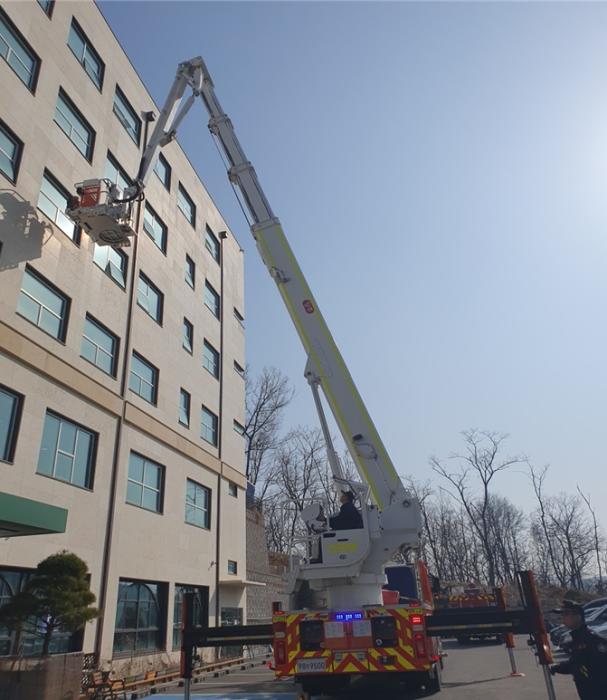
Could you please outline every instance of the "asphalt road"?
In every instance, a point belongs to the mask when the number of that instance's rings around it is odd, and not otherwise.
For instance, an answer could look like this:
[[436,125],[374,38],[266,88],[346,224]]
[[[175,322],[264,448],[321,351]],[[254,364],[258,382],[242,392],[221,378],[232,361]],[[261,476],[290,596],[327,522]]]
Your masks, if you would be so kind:
[[[443,691],[433,697],[442,700],[548,700],[542,669],[535,662],[535,658],[524,637],[519,637],[517,641],[515,656],[519,671],[525,673],[524,677],[511,677],[509,660],[505,647],[492,644],[475,644],[463,647],[452,641],[445,641],[443,650],[448,653],[443,674]],[[245,671],[235,671],[226,676],[207,680],[192,687],[192,698],[211,700],[294,700],[298,697],[292,681],[274,681],[272,671],[262,666]],[[557,700],[578,700],[572,678],[559,675],[553,677]],[[367,700],[377,693],[377,685],[371,691],[368,684],[363,683],[340,696],[338,700]],[[401,690],[391,691],[381,688],[381,700],[411,700],[420,696]],[[182,693],[163,696],[163,700],[183,700]]]

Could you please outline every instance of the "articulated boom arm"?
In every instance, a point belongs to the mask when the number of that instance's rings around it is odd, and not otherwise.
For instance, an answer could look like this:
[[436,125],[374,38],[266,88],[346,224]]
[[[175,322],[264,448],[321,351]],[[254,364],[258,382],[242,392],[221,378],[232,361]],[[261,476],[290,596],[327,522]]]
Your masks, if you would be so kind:
[[[179,71],[188,65],[191,75],[196,75],[194,82],[210,115],[209,129],[216,138],[229,164],[228,176],[231,182],[238,187],[253,220],[251,229],[261,256],[277,286],[307,353],[306,375],[313,388],[320,386],[328,403],[361,477],[369,486],[373,500],[381,511],[397,501],[403,501],[410,497],[404,488],[361,398],[278,221],[273,212],[259,183],[253,166],[247,159],[234,131],[231,121],[224,112],[215,94],[213,82],[202,59],[196,58],[181,65]],[[335,459],[331,459],[336,480],[341,478]]]

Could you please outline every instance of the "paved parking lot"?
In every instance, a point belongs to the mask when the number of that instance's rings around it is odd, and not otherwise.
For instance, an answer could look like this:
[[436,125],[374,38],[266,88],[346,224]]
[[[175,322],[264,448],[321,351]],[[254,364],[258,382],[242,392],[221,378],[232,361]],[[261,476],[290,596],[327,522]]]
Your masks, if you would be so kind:
[[[491,644],[475,644],[463,647],[452,641],[445,641],[444,648],[448,655],[445,661],[442,692],[434,697],[441,700],[547,700],[547,693],[541,668],[537,666],[533,652],[527,647],[525,637],[519,637],[515,654],[519,669],[525,677],[510,677],[510,665],[505,647]],[[273,672],[263,666],[244,671],[238,671],[194,685],[191,697],[212,700],[295,700],[297,696],[292,681],[274,681]],[[554,684],[558,700],[578,700],[571,677],[554,676]],[[369,700],[377,690],[376,684],[371,691],[369,685],[363,683],[340,696],[340,700]],[[408,700],[417,697],[402,690],[392,690],[381,688],[381,700]],[[163,700],[183,700],[183,692],[176,694],[163,696]]]

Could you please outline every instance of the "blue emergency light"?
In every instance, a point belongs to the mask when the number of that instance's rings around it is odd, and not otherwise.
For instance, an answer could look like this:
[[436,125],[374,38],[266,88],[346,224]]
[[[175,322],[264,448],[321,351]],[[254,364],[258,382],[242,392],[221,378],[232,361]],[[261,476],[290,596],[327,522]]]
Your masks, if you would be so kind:
[[343,622],[355,620],[360,620],[364,619],[364,614],[361,612],[338,612],[334,614],[333,619],[335,621]]

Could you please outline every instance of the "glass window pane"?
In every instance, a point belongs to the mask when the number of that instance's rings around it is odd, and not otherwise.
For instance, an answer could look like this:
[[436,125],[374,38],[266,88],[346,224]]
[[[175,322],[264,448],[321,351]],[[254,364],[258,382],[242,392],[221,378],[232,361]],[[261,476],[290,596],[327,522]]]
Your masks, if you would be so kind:
[[37,325],[40,306],[28,296],[21,291],[19,298],[17,309],[17,312],[33,323]]
[[127,487],[127,502],[137,505],[141,505],[143,487],[139,484],[134,483],[129,481]]
[[75,452],[75,448],[76,434],[77,430],[75,425],[66,421],[62,421],[59,437],[59,449],[62,451],[73,455]]
[[21,144],[0,124],[0,169],[10,180],[15,181],[17,176],[17,165],[21,148]]
[[146,460],[144,474],[144,485],[152,487],[158,489],[160,486],[160,467]]
[[73,463],[73,459],[72,457],[61,452],[57,452],[54,475],[57,479],[70,482],[71,478]]
[[15,421],[16,419],[19,400],[17,396],[10,393],[4,390],[0,389],[0,459],[5,460],[9,459],[12,444],[14,440]]
[[0,16],[0,54],[19,77],[26,86],[30,88],[33,86],[37,61],[33,53],[24,40],[15,33],[2,16]]
[[158,512],[160,511],[159,495],[157,491],[143,487],[143,495],[142,506],[147,509]]
[[42,438],[37,468],[37,472],[46,475],[52,475],[58,438],[59,434],[60,422],[54,415],[47,414],[45,421]]
[[129,457],[129,478],[139,482],[143,482],[144,462],[143,458],[134,453],[131,453]]
[[96,359],[96,351],[97,349],[95,345],[84,336],[81,343],[81,356],[89,361],[94,364]]
[[85,431],[79,429],[77,439],[72,482],[77,485],[85,487],[90,487],[91,483],[90,475],[91,455],[93,444],[93,436]]

